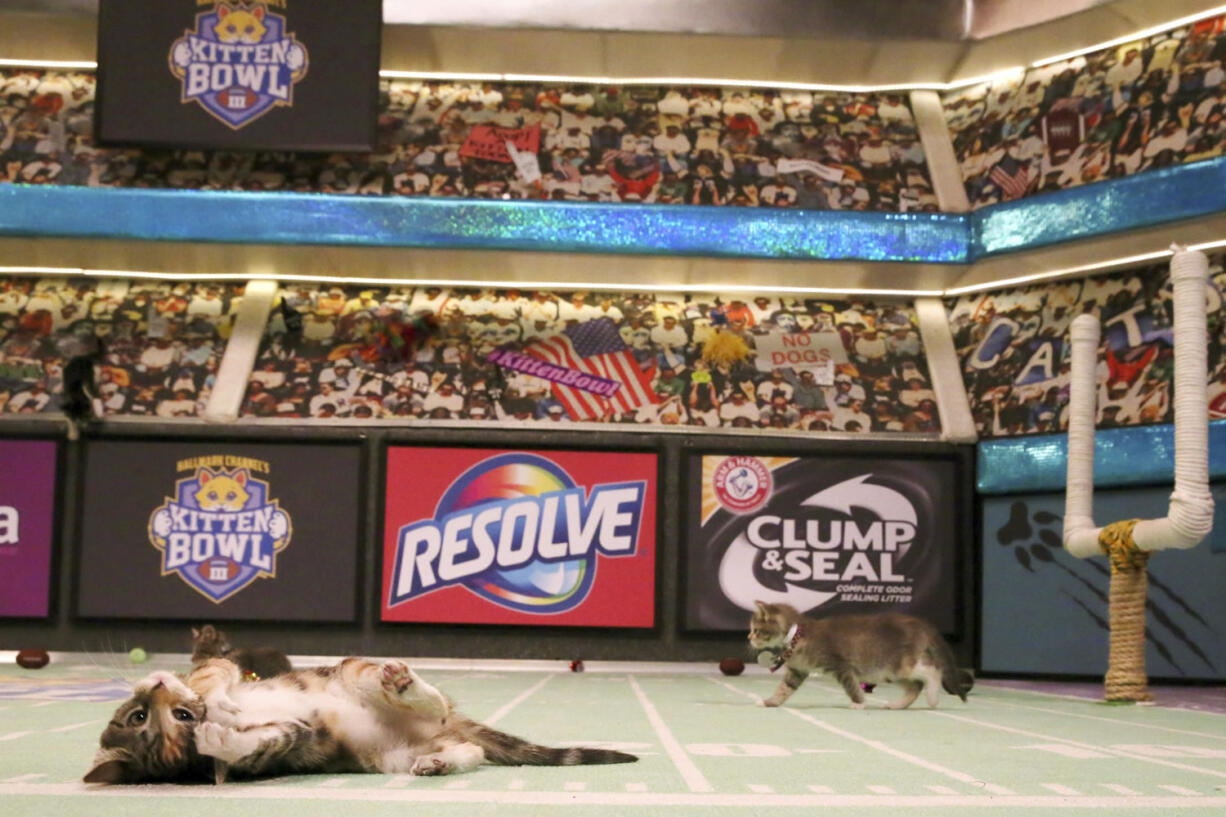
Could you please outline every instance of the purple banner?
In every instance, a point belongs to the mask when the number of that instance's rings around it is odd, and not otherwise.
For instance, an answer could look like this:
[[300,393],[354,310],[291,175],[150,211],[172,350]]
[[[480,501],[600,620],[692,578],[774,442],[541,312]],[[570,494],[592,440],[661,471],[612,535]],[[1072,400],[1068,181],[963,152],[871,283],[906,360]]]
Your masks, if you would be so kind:
[[49,592],[56,468],[56,443],[48,441],[0,440],[0,461],[5,465],[0,470],[0,617],[45,617],[49,612]]

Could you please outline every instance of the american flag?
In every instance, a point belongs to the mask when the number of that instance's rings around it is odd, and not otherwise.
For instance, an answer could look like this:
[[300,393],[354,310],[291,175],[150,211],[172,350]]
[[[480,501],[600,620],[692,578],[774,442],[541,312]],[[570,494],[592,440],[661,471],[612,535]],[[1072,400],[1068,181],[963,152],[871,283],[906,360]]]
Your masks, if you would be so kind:
[[1011,156],[1007,155],[989,171],[989,179],[998,186],[1004,195],[1005,200],[1020,198],[1025,194],[1029,184],[1029,166],[1019,162]]
[[528,354],[553,364],[619,382],[622,386],[609,398],[591,392],[556,383],[552,384],[554,397],[559,400],[573,420],[595,420],[610,412],[629,412],[658,401],[651,387],[652,374],[643,370],[620,336],[616,325],[610,318],[599,318],[570,326],[559,335],[531,342],[523,350]]

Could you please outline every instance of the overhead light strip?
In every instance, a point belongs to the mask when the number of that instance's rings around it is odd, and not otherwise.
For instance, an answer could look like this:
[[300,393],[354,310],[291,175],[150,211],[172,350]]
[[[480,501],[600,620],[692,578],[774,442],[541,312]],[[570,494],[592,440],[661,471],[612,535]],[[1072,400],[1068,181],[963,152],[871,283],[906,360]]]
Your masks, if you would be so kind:
[[1032,64],[1032,67],[1040,67],[1097,51],[1126,44],[1206,19],[1226,13],[1226,6],[1220,6],[1171,21],[1101,43],[1040,60]]
[[219,273],[167,272],[67,267],[0,266],[0,274],[105,278],[130,278],[175,281],[234,281],[273,280],[284,283],[307,283],[388,286],[435,286],[486,289],[623,291],[628,290],[673,293],[729,293],[799,295],[875,296],[903,298],[940,297],[944,290],[801,286],[763,286],[736,284],[684,284],[668,285],[633,282],[615,283],[596,283],[580,281],[463,280],[452,278],[401,278],[330,276],[320,275],[261,273]]
[[[129,278],[174,281],[234,281],[273,280],[283,283],[298,283],[412,287],[434,286],[474,289],[625,291],[631,289],[638,291],[673,293],[731,293],[787,295],[870,296],[895,298],[952,297],[978,292],[1015,287],[1037,282],[1126,267],[1170,258],[1172,250],[1165,249],[1091,263],[943,289],[921,289],[850,287],[745,285],[741,284],[645,284],[637,282],[596,283],[585,281],[468,280],[452,278],[387,278],[383,277],[292,274],[279,274],[272,272],[226,273],[170,272],[66,267],[0,266],[0,274],[51,277]],[[1206,251],[1226,247],[1226,239],[1187,246],[1189,250]]]

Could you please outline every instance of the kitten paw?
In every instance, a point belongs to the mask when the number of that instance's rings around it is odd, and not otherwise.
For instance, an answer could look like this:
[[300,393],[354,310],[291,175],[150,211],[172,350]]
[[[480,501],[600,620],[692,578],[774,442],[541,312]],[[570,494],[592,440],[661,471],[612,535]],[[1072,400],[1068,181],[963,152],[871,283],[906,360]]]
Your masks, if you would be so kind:
[[236,722],[240,707],[230,698],[224,694],[205,697],[206,716],[209,720],[223,726],[233,726]]
[[416,759],[410,771],[411,774],[422,776],[432,776],[445,775],[451,773],[453,769],[452,765],[436,755],[427,755]]
[[196,748],[199,754],[213,757],[228,763],[232,763],[240,759],[244,755],[233,748],[231,739],[234,734],[233,730],[229,728],[216,723],[206,721],[198,724],[195,729],[194,736]]
[[781,706],[782,701],[773,698],[769,698],[762,701],[760,705],[767,708],[773,708]]
[[414,675],[407,665],[398,661],[388,661],[382,668],[381,682],[385,690],[390,694],[397,697],[404,696],[411,688],[415,680]]
[[865,709],[866,705],[864,702],[852,702],[849,707],[854,710],[861,710]]

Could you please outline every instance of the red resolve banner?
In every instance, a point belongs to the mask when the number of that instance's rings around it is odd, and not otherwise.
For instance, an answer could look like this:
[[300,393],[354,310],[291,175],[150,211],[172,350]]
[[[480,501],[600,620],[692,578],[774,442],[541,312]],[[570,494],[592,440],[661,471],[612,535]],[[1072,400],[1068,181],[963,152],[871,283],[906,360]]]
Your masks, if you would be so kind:
[[657,457],[653,454],[594,451],[542,451],[394,446],[388,448],[385,504],[382,621],[650,628],[654,626],[655,590]]
[[459,152],[461,157],[509,163],[514,161],[505,145],[509,140],[518,151],[537,154],[540,143],[540,125],[523,128],[507,128],[495,126],[477,125],[471,128],[467,137]]

